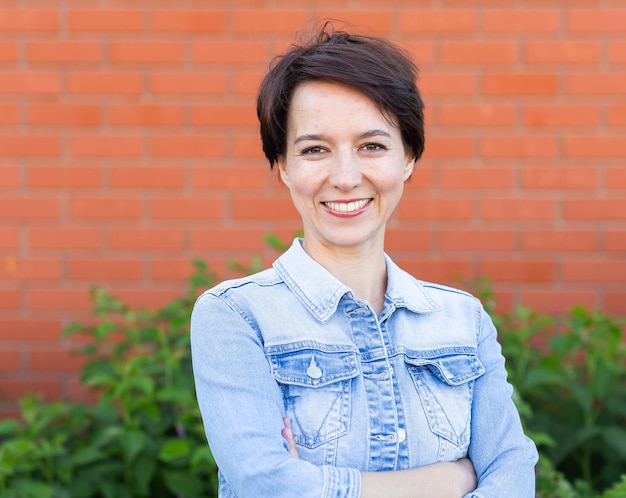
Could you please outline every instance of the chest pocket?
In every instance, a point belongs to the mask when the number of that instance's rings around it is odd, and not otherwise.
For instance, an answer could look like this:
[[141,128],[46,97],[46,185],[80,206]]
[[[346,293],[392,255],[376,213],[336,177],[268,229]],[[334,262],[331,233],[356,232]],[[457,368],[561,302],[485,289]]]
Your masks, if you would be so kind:
[[474,380],[484,374],[484,368],[473,348],[459,348],[459,351],[447,350],[443,353],[437,352],[409,351],[405,352],[405,361],[422,403],[431,431],[462,450],[469,446],[472,400],[473,394]]
[[281,352],[266,351],[273,375],[282,389],[286,413],[290,419],[296,443],[309,448],[314,448],[340,436],[348,432],[349,428],[351,401],[351,380],[358,375],[359,370],[356,351],[353,346],[334,345],[336,346],[319,345],[319,348],[309,347],[287,351],[281,345]]

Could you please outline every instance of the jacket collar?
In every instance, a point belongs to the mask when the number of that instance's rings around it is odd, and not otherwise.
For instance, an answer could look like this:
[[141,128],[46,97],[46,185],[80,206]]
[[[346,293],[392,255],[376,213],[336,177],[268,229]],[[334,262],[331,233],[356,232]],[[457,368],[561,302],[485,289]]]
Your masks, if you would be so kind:
[[[340,300],[346,294],[353,298],[353,292],[349,287],[342,283],[321,265],[311,258],[302,247],[302,238],[296,238],[289,249],[274,262],[273,267],[292,291],[309,311],[321,322],[326,322],[336,310]],[[385,253],[388,279],[386,298],[395,308],[405,308],[416,313],[428,313],[443,309],[428,293],[422,283],[401,269]]]

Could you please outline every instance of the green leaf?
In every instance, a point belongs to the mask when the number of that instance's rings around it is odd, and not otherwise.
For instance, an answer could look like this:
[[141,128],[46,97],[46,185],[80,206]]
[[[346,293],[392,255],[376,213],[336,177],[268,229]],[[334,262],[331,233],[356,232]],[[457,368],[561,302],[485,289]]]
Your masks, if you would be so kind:
[[186,439],[169,439],[162,447],[159,453],[159,459],[166,462],[172,462],[189,456],[191,451],[190,442]]
[[10,436],[18,432],[21,426],[16,420],[12,419],[7,419],[0,422],[0,436],[7,437],[5,436]]
[[196,476],[192,475],[186,470],[166,470],[164,473],[165,482],[169,490],[176,495],[184,496],[186,498],[201,496],[200,490],[203,488],[201,480]]
[[148,441],[149,441],[147,435],[140,431],[128,430],[121,434],[120,443],[129,461],[132,462],[147,445]]

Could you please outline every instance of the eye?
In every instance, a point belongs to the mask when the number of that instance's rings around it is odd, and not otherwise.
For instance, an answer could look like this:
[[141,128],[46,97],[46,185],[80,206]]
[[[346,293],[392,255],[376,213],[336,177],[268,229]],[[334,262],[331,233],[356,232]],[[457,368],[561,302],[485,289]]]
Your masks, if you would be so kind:
[[315,155],[323,153],[325,149],[319,146],[311,146],[313,147],[308,147],[304,149],[301,151],[301,155]]
[[366,151],[369,152],[378,152],[388,150],[386,149],[388,148],[381,144],[377,143],[368,143],[361,146],[361,149]]

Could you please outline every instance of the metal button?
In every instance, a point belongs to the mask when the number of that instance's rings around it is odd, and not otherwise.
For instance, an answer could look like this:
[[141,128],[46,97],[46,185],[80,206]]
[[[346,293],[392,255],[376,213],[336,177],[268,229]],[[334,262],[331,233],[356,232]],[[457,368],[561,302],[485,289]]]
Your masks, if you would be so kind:
[[316,365],[314,357],[312,355],[310,364],[307,369],[306,372],[309,377],[313,379],[317,379],[321,378],[322,374],[322,372],[320,368]]
[[404,429],[400,428],[399,428],[397,432],[398,440],[399,443],[402,443],[406,438],[406,433]]

